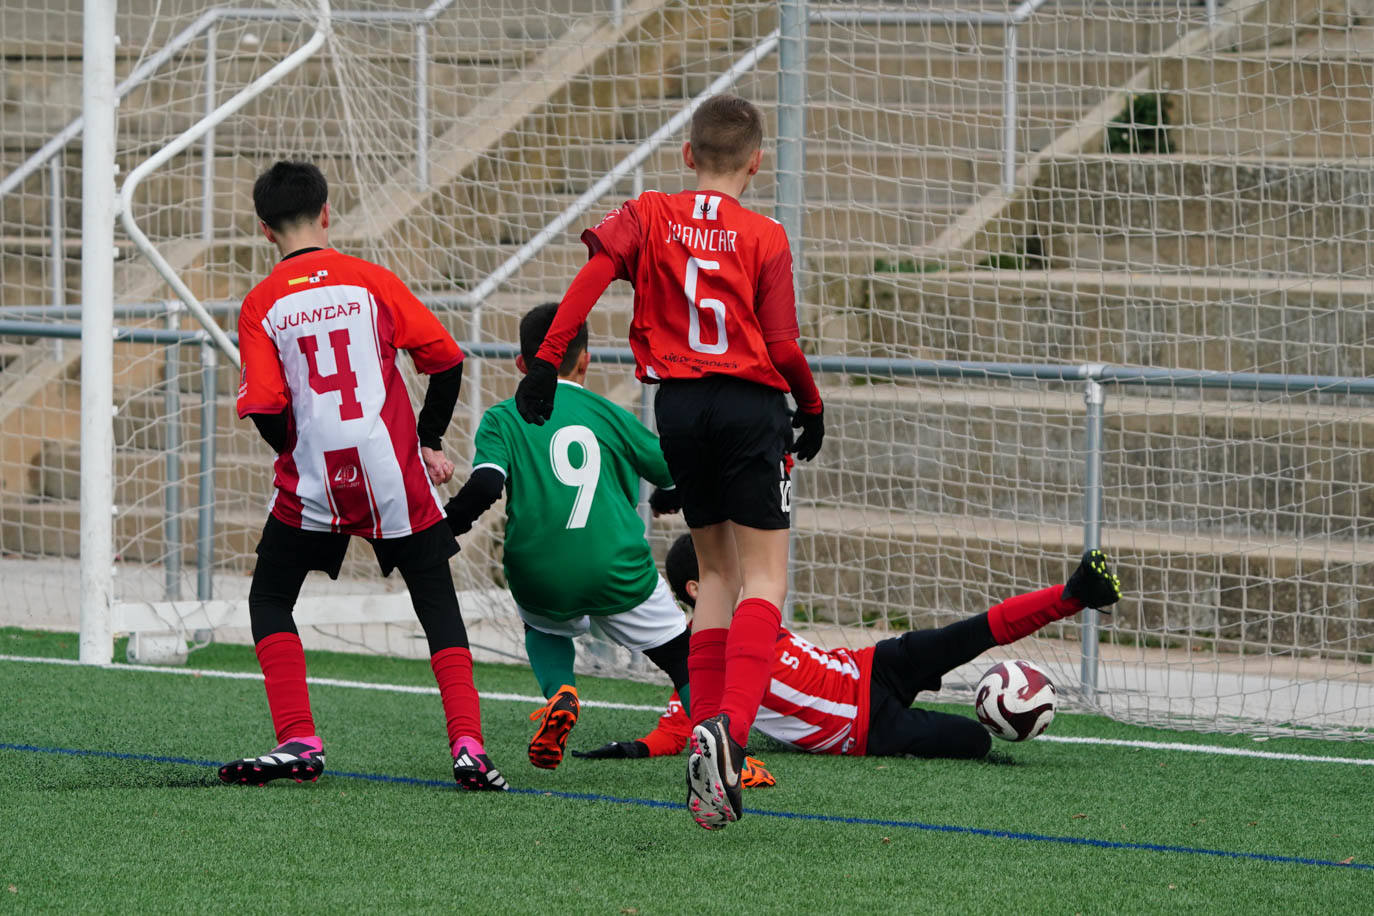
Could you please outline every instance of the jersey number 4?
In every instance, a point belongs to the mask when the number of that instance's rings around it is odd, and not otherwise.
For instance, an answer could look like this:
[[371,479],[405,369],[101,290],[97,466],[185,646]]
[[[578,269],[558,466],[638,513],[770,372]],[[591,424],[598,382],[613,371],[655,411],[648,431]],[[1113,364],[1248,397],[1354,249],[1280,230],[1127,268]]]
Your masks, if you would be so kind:
[[298,338],[298,345],[307,362],[310,388],[317,394],[321,395],[338,391],[341,397],[339,408],[341,421],[363,418],[363,408],[357,396],[358,378],[352,368],[348,350],[350,336],[347,328],[339,328],[329,332],[328,338],[334,356],[335,372],[327,376],[321,375],[318,368],[317,357],[319,342],[315,335],[309,334]]
[[[714,355],[726,353],[728,346],[725,319],[725,303],[719,299],[703,298],[698,302],[696,297],[699,273],[704,270],[719,270],[720,262],[689,257],[686,266],[683,289],[688,302],[689,322],[688,345],[693,351]],[[716,327],[715,343],[705,343],[702,338],[701,314],[705,311],[712,313]]]
[[[601,455],[598,442],[593,432],[585,426],[571,425],[559,429],[550,440],[550,455],[552,470],[560,483],[578,489],[565,529],[580,529],[586,526],[599,478]],[[583,457],[580,465],[573,465],[571,450],[573,444],[580,446]]]

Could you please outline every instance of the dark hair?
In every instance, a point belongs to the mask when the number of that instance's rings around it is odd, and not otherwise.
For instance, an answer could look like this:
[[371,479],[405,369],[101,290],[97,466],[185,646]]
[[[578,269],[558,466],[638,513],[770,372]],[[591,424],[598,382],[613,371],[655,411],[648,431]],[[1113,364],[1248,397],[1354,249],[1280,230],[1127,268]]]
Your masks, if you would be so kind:
[[[546,303],[534,307],[522,317],[519,327],[521,353],[528,367],[536,356],[553,322],[558,307],[558,303]],[[570,342],[558,370],[560,374],[570,373],[576,366],[578,360],[588,343],[588,329],[584,321]]]
[[272,230],[279,231],[289,224],[294,224],[317,218],[328,200],[328,184],[320,169],[311,163],[295,161],[278,161],[256,179],[253,189],[254,206],[258,218]]
[[665,573],[674,596],[682,603],[694,608],[696,600],[688,594],[686,587],[688,581],[699,579],[699,570],[693,542],[690,534],[682,534],[671,544],[665,559]]
[[698,169],[709,174],[727,174],[737,171],[747,165],[751,156],[761,146],[763,137],[762,118],[757,108],[747,100],[730,94],[719,94],[708,99],[697,109],[692,118],[690,130],[690,144]]

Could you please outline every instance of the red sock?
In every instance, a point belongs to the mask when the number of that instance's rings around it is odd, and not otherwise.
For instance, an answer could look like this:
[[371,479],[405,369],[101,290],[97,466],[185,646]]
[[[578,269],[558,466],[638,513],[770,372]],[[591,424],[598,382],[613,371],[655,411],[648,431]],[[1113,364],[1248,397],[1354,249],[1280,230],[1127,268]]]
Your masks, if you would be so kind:
[[1063,586],[1055,586],[1013,597],[991,608],[987,611],[989,627],[994,638],[999,645],[1008,644],[1034,633],[1049,623],[1068,617],[1083,609],[1084,605],[1075,598],[1062,599]]
[[690,638],[688,662],[689,684],[689,708],[690,716],[693,725],[719,713],[724,686],[727,628],[712,628],[693,631]]
[[769,684],[781,616],[778,608],[763,599],[751,598],[741,602],[735,612],[729,631],[726,648],[726,675],[724,691],[720,706],[721,713],[729,715],[731,735],[742,747],[747,743],[748,734]]
[[255,650],[264,676],[267,696],[278,743],[283,743],[290,738],[315,736],[316,732],[311,712],[306,677],[306,664],[301,641],[297,633],[279,632],[268,636],[256,644]]
[[479,698],[473,679],[472,660],[469,648],[453,647],[439,651],[432,656],[431,665],[440,691],[443,708],[445,713],[450,748],[462,737],[467,736],[482,742],[482,737]]

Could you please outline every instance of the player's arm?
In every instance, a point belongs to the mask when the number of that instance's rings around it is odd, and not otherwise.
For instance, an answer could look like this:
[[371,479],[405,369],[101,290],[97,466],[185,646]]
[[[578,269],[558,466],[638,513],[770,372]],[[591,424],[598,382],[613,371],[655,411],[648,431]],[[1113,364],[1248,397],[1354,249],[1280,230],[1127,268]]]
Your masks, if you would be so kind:
[[604,252],[596,252],[579,271],[560,302],[554,319],[537,354],[526,367],[526,373],[517,386],[514,398],[517,409],[526,422],[541,425],[551,416],[557,385],[558,369],[569,344],[600,296],[616,277],[614,261]]
[[475,522],[502,494],[511,467],[509,450],[501,431],[502,421],[495,411],[488,411],[483,415],[474,438],[473,472],[460,490],[445,506],[446,519],[455,537],[467,533]]
[[416,424],[421,446],[421,456],[431,481],[437,484],[447,482],[453,474],[453,464],[442,453],[442,436],[451,421],[461,387],[463,353],[453,338],[436,317],[393,273],[379,270],[378,285],[382,294],[382,301],[391,319],[391,345],[409,353],[417,370],[429,377],[425,400]]
[[455,537],[469,532],[477,519],[496,502],[505,487],[506,475],[502,470],[490,465],[476,467],[473,472],[460,490],[444,507],[447,522]]
[[540,425],[550,417],[557,388],[557,367],[562,361],[568,345],[605,289],[617,278],[633,282],[642,235],[635,201],[628,201],[621,207],[612,211],[596,226],[583,232],[582,239],[588,248],[589,260],[579,271],[560,303],[554,320],[540,348],[517,387],[515,401],[517,409],[526,422]]
[[788,384],[797,406],[792,425],[803,430],[795,444],[794,452],[799,459],[810,460],[817,454],[824,436],[823,405],[818,388],[804,354],[797,343],[800,331],[797,322],[791,253],[784,234],[779,230],[781,241],[775,248],[776,253],[765,262],[760,272],[757,290],[756,311],[770,358],[774,366]]
[[620,424],[624,442],[624,452],[638,476],[656,487],[648,500],[655,517],[675,513],[682,508],[681,494],[676,488],[665,460],[657,436],[631,415],[621,412],[624,422]]
[[611,742],[590,751],[573,751],[573,756],[590,759],[635,759],[654,756],[668,756],[678,754],[685,748],[691,733],[692,725],[676,692],[674,692],[655,729],[639,740],[620,742]]
[[239,319],[239,344],[242,367],[236,406],[239,418],[249,417],[266,443],[278,454],[286,451],[290,443],[289,404],[286,381],[275,344],[263,326],[251,296],[244,303]]

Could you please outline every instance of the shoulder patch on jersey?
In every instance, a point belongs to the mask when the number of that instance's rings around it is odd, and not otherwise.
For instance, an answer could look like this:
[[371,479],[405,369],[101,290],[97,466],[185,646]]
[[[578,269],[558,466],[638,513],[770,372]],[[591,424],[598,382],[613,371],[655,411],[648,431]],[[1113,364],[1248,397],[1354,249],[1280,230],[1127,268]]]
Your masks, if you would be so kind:
[[292,278],[287,281],[287,286],[295,286],[308,283],[313,284],[318,284],[324,278],[328,276],[328,270],[322,269],[310,274]]

